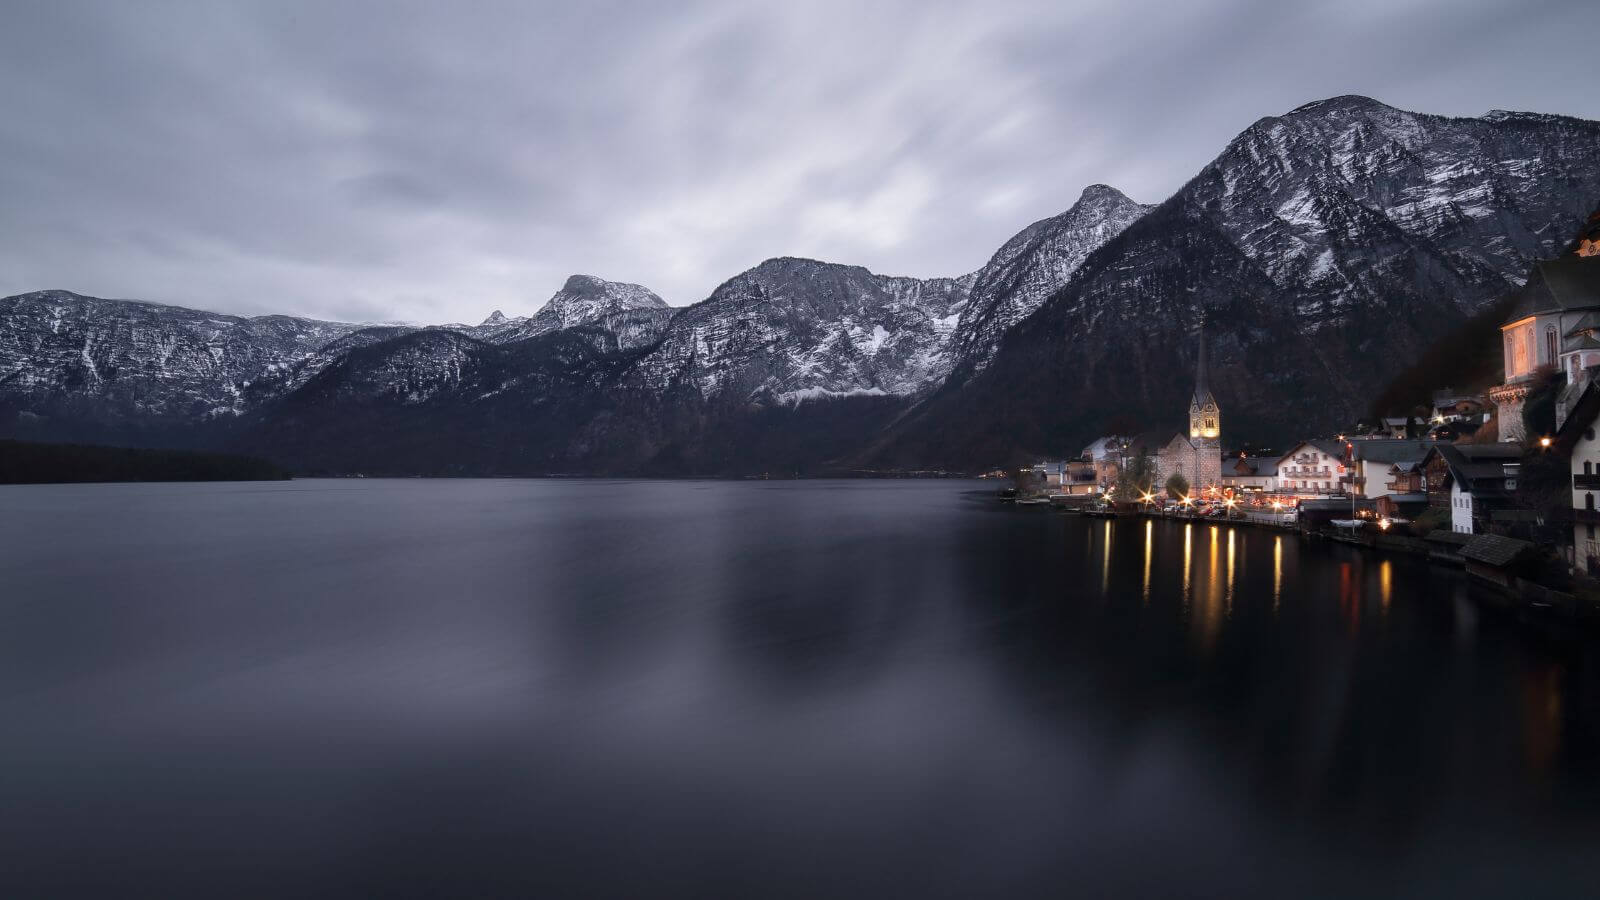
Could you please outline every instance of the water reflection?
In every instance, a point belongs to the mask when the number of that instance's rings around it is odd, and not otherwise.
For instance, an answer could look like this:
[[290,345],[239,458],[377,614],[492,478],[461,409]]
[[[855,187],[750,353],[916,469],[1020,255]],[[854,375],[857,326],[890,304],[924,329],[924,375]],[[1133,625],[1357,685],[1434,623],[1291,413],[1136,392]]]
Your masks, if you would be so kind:
[[[260,488],[145,486],[8,493],[0,500],[0,720],[7,724],[0,779],[0,878],[10,896],[117,895],[139,879],[214,889],[160,892],[217,896],[245,870],[287,897],[336,883],[361,896],[421,895],[447,870],[474,896],[883,896],[886,883],[905,895],[1285,896],[1562,895],[1563,879],[1592,879],[1592,840],[1600,826],[1600,659],[1588,643],[1528,633],[1469,598],[1460,572],[1257,530],[1026,513],[944,483],[351,482]],[[1358,628],[1364,601],[1386,609],[1382,628]]]
[[1143,564],[1142,593],[1142,599],[1145,605],[1149,604],[1151,588],[1151,572],[1153,552],[1154,520],[1145,520],[1145,536]]
[[1274,614],[1278,611],[1281,601],[1283,574],[1283,535],[1276,535],[1273,539],[1273,608]]

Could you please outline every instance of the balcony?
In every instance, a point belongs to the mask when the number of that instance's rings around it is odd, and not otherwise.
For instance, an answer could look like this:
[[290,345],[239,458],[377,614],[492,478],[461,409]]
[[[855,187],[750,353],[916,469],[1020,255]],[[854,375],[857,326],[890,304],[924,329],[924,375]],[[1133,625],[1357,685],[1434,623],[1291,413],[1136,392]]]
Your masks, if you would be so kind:
[[1600,474],[1575,474],[1572,476],[1574,489],[1579,490],[1600,490]]

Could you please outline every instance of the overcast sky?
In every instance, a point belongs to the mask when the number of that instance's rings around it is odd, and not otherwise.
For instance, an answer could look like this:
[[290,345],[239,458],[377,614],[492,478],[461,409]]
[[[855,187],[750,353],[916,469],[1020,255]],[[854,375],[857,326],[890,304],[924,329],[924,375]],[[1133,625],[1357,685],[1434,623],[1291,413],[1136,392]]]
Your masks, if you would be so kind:
[[1109,182],[1143,203],[1163,200],[1253,120],[1336,94],[1362,93],[1406,109],[1465,116],[1505,107],[1600,118],[1593,57],[1598,20],[1592,2],[1492,2],[1046,2],[589,2],[114,2],[0,0],[0,295],[52,287],[242,313],[283,312],[343,320],[477,321],[493,309],[530,314],[575,271],[649,286],[675,306],[702,300],[718,283],[772,255],[808,256],[912,276],[957,275],[974,269],[1028,222],[1065,210],[1088,183]]

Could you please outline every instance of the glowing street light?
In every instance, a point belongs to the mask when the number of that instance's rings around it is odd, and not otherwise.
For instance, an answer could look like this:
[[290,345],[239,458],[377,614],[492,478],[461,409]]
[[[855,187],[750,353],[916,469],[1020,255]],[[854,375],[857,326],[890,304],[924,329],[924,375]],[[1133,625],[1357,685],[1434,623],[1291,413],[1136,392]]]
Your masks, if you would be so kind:
[[1552,440],[1549,436],[1540,437],[1539,443],[1542,448],[1548,449],[1552,445]]

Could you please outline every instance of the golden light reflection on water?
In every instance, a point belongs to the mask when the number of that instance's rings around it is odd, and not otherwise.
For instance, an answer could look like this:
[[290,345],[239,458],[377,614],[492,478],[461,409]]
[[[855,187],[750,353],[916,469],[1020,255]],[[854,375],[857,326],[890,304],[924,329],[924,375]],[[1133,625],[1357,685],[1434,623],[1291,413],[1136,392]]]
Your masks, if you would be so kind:
[[1107,519],[1104,523],[1104,533],[1102,567],[1102,595],[1109,593],[1109,577],[1113,535],[1112,520]]
[[1143,588],[1142,595],[1144,604],[1148,605],[1151,588],[1151,575],[1153,544],[1153,521],[1146,519],[1143,577]]
[[1209,652],[1214,646],[1221,627],[1223,582],[1220,570],[1220,545],[1218,527],[1214,525],[1209,527],[1208,562],[1204,598],[1197,615],[1193,621],[1202,646]]
[[1181,598],[1183,606],[1186,612],[1191,602],[1191,576],[1193,523],[1186,523],[1184,527],[1184,548],[1182,574],[1182,591]]
[[1274,559],[1273,606],[1274,614],[1278,611],[1281,600],[1281,594],[1283,570],[1282,559],[1282,536],[1280,535],[1274,538]]
[[1235,530],[1230,528],[1227,537],[1227,561],[1225,601],[1228,614],[1231,618],[1234,596],[1235,560]]
[[1380,594],[1382,612],[1386,617],[1391,603],[1392,578],[1391,564],[1390,560],[1383,560],[1380,565],[1379,572]]

